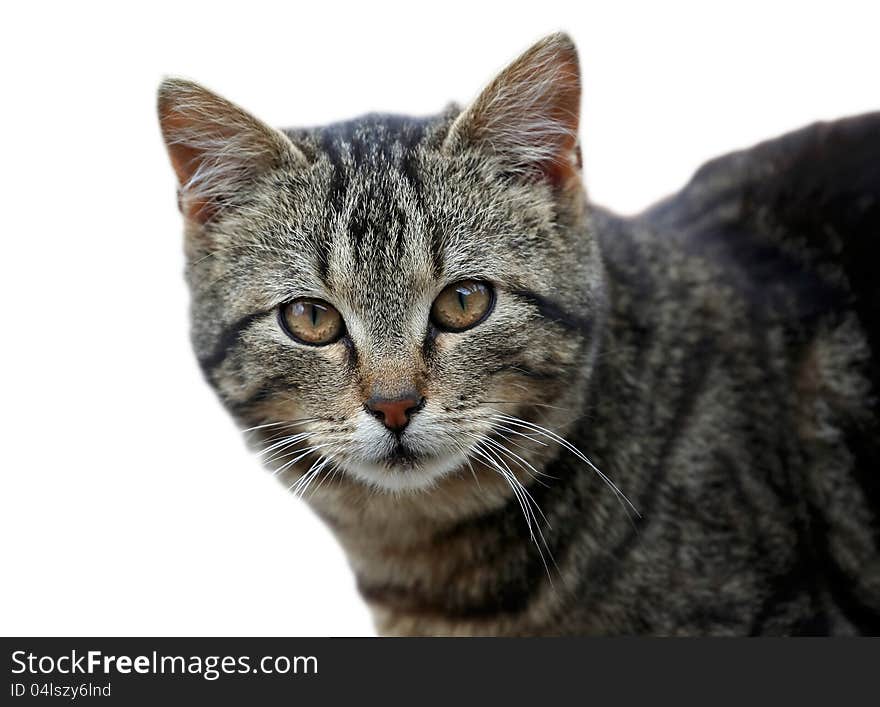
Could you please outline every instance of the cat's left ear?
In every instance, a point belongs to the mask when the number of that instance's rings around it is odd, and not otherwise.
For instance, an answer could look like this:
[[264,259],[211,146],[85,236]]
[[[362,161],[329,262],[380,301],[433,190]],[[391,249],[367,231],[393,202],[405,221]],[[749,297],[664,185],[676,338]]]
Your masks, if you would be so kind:
[[565,33],[556,33],[545,38],[533,46],[503,71],[454,122],[444,144],[445,149],[451,151],[472,148],[497,156],[508,171],[526,176],[546,179],[556,186],[562,186],[578,173],[579,161],[577,138],[581,91],[580,73],[576,46]]
[[159,88],[158,99],[159,121],[171,162],[180,183],[180,205],[184,216],[197,224],[203,224],[246,194],[260,176],[273,169],[289,165],[306,165],[306,159],[284,134],[266,125],[233,103],[193,82],[181,79],[166,79]]

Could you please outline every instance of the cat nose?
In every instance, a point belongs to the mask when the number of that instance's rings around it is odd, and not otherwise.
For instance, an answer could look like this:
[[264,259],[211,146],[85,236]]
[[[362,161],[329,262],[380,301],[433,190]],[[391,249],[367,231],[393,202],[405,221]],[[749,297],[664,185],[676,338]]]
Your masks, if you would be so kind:
[[403,396],[395,398],[386,398],[378,396],[374,396],[367,400],[365,404],[368,412],[383,422],[385,427],[395,432],[401,432],[409,423],[411,416],[423,408],[425,404],[425,398],[415,393],[409,393]]

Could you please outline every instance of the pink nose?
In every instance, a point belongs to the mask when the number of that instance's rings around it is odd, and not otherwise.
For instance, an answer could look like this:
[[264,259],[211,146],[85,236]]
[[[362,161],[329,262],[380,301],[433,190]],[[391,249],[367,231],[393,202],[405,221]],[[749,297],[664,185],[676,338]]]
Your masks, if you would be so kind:
[[392,399],[375,396],[366,401],[366,407],[371,414],[381,420],[386,427],[395,432],[400,432],[407,426],[413,414],[424,407],[425,399],[414,393]]

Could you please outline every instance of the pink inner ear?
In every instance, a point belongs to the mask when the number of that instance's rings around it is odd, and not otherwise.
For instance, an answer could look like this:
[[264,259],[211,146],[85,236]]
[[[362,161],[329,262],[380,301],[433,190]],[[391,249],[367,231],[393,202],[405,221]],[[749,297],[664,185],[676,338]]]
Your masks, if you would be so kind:
[[557,143],[554,157],[541,162],[539,166],[547,181],[558,187],[562,187],[570,180],[578,176],[577,151],[576,138],[567,136]]
[[174,141],[173,136],[183,133],[189,126],[189,120],[183,115],[166,106],[160,106],[160,122],[163,133],[166,137],[166,143],[170,160],[181,188],[178,193],[178,205],[182,213],[187,217],[199,223],[205,223],[216,213],[217,208],[208,201],[196,198],[191,195],[184,195],[183,189],[190,181],[205,159],[205,155],[203,151],[190,145]]
[[203,224],[227,207],[240,192],[251,188],[253,180],[266,171],[282,165],[308,164],[304,157],[283,134],[267,126],[234,104],[194,83],[179,79],[168,79],[160,86],[158,112],[163,135],[172,165],[180,185],[180,204],[183,215],[196,223]]
[[[174,149],[169,148],[171,162],[181,184],[186,184],[201,164],[202,156],[198,150],[185,146],[178,146]],[[217,206],[206,200],[200,200],[192,195],[184,196],[182,186],[178,194],[178,206],[185,216],[199,223],[205,223],[218,211]]]
[[529,89],[536,92],[536,99],[529,109],[535,112],[535,125],[542,126],[531,137],[539,148],[537,154],[545,155],[536,164],[547,180],[556,186],[561,186],[578,174],[577,136],[580,104],[580,77],[577,57],[573,49],[568,52],[562,52],[554,57],[554,61],[531,67],[520,79]]
[[180,207],[185,217],[202,224],[217,214],[236,193],[247,188],[251,179],[289,153],[287,144],[282,135],[264,125],[234,104],[194,83],[180,79],[168,79],[160,86],[158,109],[160,124],[172,166],[180,183]]
[[450,146],[468,144],[495,154],[513,170],[548,181],[555,186],[563,186],[578,175],[577,141],[580,101],[580,74],[576,49],[567,35],[551,35],[532,47],[500,74],[462,115],[453,127],[447,142]]

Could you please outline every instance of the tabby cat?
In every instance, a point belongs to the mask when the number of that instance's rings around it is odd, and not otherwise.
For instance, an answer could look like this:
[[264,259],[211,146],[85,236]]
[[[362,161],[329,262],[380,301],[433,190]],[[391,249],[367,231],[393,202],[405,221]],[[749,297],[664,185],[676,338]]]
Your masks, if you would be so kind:
[[342,543],[380,633],[394,635],[716,635],[880,633],[880,275],[880,113],[816,125],[708,163],[681,192],[634,218],[622,218],[588,202],[582,184],[578,132],[580,81],[577,52],[569,37],[559,33],[541,40],[500,74],[469,107],[422,118],[374,114],[324,127],[278,131],[195,83],[169,78],[159,88],[160,126],[180,185],[194,347],[205,376],[277,476],[312,505]]

